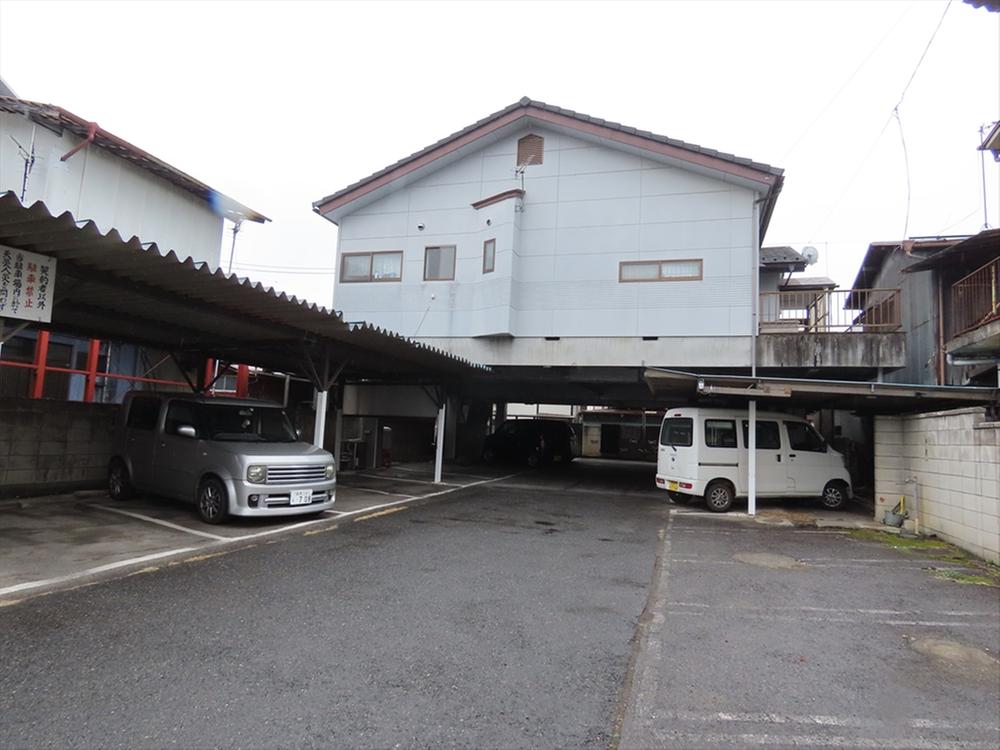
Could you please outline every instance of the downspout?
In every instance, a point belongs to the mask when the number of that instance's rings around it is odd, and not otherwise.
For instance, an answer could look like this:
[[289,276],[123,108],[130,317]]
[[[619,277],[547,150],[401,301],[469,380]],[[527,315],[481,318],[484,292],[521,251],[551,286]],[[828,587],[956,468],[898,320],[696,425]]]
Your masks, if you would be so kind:
[[937,380],[939,385],[945,385],[945,349],[944,326],[943,289],[943,285],[941,273],[935,272],[937,287],[937,363],[938,375]]
[[95,122],[89,122],[87,125],[87,134],[85,140],[71,149],[60,158],[61,163],[66,161],[79,151],[90,145],[95,139],[98,129],[98,124]]

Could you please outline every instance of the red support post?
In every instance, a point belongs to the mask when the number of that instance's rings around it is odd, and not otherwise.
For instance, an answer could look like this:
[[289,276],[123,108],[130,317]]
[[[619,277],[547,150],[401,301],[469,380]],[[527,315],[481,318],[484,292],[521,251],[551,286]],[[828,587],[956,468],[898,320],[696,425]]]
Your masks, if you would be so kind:
[[244,364],[240,364],[237,369],[236,390],[236,397],[245,398],[249,395],[249,366]]
[[215,360],[212,358],[207,358],[205,362],[205,366],[203,382],[203,388],[207,391],[212,383],[215,376]]
[[31,387],[31,399],[41,399],[43,396],[50,332],[39,329],[36,340],[34,364],[34,370]]
[[89,343],[86,371],[86,379],[84,395],[84,401],[89,403],[94,401],[96,390],[96,383],[101,344],[101,341],[97,339],[91,339]]

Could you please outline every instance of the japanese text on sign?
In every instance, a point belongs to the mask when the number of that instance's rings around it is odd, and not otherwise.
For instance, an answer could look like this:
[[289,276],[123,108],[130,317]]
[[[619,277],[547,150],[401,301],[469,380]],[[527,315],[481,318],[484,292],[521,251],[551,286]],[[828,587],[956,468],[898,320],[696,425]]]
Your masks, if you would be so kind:
[[57,262],[54,258],[0,245],[0,316],[47,323],[51,322],[53,290]]

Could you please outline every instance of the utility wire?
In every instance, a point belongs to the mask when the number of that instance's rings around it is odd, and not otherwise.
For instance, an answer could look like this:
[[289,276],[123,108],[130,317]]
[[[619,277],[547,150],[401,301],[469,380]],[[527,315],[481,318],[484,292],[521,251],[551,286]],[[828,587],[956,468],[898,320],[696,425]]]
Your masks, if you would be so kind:
[[900,115],[899,115],[898,107],[893,110],[893,115],[897,122],[900,136],[903,153],[907,192],[906,195],[906,207],[904,223],[904,229],[901,236],[905,239],[908,234],[908,225],[910,216],[911,202],[911,184],[908,154]]
[[889,29],[885,32],[875,45],[862,60],[821,110],[796,139],[792,145],[781,157],[782,163],[792,154],[813,128],[823,117],[853,81],[868,62],[883,45],[888,38],[896,29],[915,4],[911,2],[899,16]]

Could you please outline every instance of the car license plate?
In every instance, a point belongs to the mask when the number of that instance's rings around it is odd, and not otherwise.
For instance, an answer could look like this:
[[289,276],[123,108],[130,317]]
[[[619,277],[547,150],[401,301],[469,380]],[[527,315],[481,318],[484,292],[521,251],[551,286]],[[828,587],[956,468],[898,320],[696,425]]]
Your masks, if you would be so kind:
[[290,494],[290,505],[292,506],[312,504],[312,490],[292,490]]
[[671,491],[677,491],[678,489],[678,482],[674,481],[668,481],[667,484],[667,489]]

